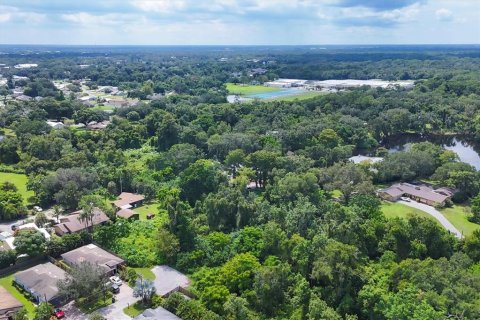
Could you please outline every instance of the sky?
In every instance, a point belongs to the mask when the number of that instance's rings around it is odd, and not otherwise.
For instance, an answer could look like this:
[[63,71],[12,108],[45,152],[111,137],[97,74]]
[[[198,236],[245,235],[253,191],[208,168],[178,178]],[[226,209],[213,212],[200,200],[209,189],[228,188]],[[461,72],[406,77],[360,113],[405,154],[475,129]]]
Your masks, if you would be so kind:
[[0,44],[7,44],[144,45],[290,45],[313,44],[480,44],[480,0],[130,0],[0,0]]

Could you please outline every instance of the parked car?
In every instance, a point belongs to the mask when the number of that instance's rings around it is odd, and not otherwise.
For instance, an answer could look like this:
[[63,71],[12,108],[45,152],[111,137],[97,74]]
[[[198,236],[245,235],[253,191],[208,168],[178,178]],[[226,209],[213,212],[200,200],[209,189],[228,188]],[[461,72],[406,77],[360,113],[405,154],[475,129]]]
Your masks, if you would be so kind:
[[38,206],[34,206],[33,209],[37,212],[41,212],[44,210],[42,208]]
[[117,285],[117,286],[121,286],[122,284],[122,280],[117,276],[111,276],[109,279],[111,283]]
[[112,293],[116,294],[120,292],[120,288],[119,286],[115,284],[111,284],[110,289]]
[[65,313],[62,309],[58,308],[57,308],[55,309],[54,310],[53,314],[57,319],[61,319],[65,317]]
[[406,202],[410,202],[412,200],[410,198],[406,197],[401,197],[400,199]]

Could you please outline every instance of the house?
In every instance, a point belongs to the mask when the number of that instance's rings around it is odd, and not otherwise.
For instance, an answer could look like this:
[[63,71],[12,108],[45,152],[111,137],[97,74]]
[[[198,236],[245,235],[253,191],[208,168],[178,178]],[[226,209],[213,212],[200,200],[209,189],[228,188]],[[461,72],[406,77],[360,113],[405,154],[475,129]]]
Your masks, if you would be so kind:
[[105,269],[105,273],[109,275],[115,274],[118,268],[126,262],[119,257],[113,254],[108,252],[94,244],[90,244],[78,248],[68,252],[61,255],[62,258],[67,264],[71,266],[85,261],[99,266]]
[[127,100],[123,99],[106,99],[106,103],[105,101],[104,105],[107,106],[119,108],[124,107],[128,107],[130,104]]
[[118,200],[113,201],[114,206],[119,209],[125,209],[135,208],[142,205],[145,198],[143,195],[136,194],[134,193],[123,192],[119,195]]
[[9,292],[4,288],[0,286],[0,320],[6,320],[13,319],[15,313],[23,307],[22,303],[18,300]]
[[17,98],[14,99],[21,101],[28,102],[26,101],[31,101],[33,98],[29,96],[22,94],[15,97]]
[[[77,211],[70,215],[60,219],[60,223],[54,225],[55,233],[60,236],[66,234],[77,233],[87,229],[86,223],[90,226],[90,221],[87,222],[82,220],[79,216],[82,214],[82,210]],[[95,207],[93,210],[93,226],[105,223],[110,220],[106,214],[100,209]]]
[[65,279],[66,275],[65,271],[50,262],[40,264],[26,270],[18,272],[14,275],[14,282],[28,292],[38,303],[46,301],[54,305],[58,305],[61,304],[62,300],[58,293],[59,291],[57,285],[57,281]]
[[155,309],[147,309],[141,314],[134,318],[132,319],[135,320],[156,320],[160,319],[165,320],[180,320],[182,319],[178,317],[172,313],[165,309],[161,307],[159,307]]
[[53,129],[59,130],[57,129],[62,129],[64,128],[64,124],[62,122],[49,120],[48,122],[47,120],[47,124]]
[[132,220],[139,220],[139,213],[127,208],[119,210],[116,214],[117,216],[125,219]]
[[444,206],[449,199],[454,195],[454,191],[448,188],[441,188],[435,189],[429,186],[423,185],[415,185],[408,183],[398,183],[393,185],[388,188],[377,191],[378,196],[386,200],[393,201],[398,201],[402,197],[407,197],[412,199],[418,202],[433,206]]
[[348,160],[356,164],[366,163],[371,164],[383,161],[383,158],[381,157],[372,157],[360,155],[355,156],[351,157]]
[[97,122],[93,121],[88,123],[86,127],[87,129],[92,130],[102,130],[106,128],[110,123],[110,121],[105,120],[101,122]]
[[156,289],[157,294],[163,297],[167,296],[175,292],[180,291],[185,291],[188,287],[190,285],[190,281],[187,276],[180,272],[166,265],[159,265],[161,266],[156,266],[151,270],[155,275],[155,280],[154,282]]

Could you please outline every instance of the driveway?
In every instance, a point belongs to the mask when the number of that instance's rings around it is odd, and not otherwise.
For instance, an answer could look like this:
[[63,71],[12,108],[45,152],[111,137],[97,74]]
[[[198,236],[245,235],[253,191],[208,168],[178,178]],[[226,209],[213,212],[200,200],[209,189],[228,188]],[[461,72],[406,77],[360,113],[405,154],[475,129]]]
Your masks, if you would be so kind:
[[440,211],[431,206],[417,202],[412,200],[408,202],[407,201],[399,200],[398,202],[408,206],[411,207],[421,210],[429,214],[434,217],[437,221],[439,221],[442,226],[452,233],[458,238],[463,238],[463,236],[461,232],[443,216]]
[[69,320],[87,320],[88,316],[82,312],[75,306],[75,303],[76,302],[72,301],[67,304],[62,307],[62,308],[65,312],[66,315],[64,319]]
[[131,318],[124,313],[123,309],[135,303],[138,299],[133,297],[133,289],[129,287],[125,282],[120,288],[120,292],[116,296],[115,294],[116,302],[106,307],[100,309],[96,311],[98,313],[102,315],[107,319],[124,320],[131,320]]

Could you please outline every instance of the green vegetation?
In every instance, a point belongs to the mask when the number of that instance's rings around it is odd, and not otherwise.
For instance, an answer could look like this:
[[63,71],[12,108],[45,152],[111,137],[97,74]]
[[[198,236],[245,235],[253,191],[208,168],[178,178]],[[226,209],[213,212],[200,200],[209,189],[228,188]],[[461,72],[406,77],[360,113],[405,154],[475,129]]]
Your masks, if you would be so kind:
[[136,271],[139,275],[145,279],[150,280],[155,280],[155,275],[151,270],[150,268],[142,268],[136,267],[138,268],[130,268]]
[[436,219],[427,213],[421,210],[407,206],[401,203],[393,202],[382,201],[381,209],[384,215],[388,218],[397,218],[397,217],[406,219],[411,215],[413,215],[424,218],[427,218],[434,221],[438,223]]
[[480,229],[480,225],[469,221],[468,218],[472,215],[470,211],[468,206],[459,205],[455,205],[450,208],[445,208],[440,210],[443,215],[461,232],[466,236],[470,236],[474,231]]
[[226,85],[227,91],[228,89],[229,94],[244,95],[249,95],[263,93],[279,91],[281,90],[281,88],[273,87],[268,87],[261,85],[247,85],[241,84],[227,83]]
[[123,310],[125,314],[133,318],[139,315],[149,307],[140,302],[137,302],[123,309]]
[[33,196],[34,196],[34,192],[29,190],[27,190],[27,186],[28,178],[25,174],[10,173],[0,172],[0,184],[1,184],[5,182],[11,182],[17,187],[18,191],[22,196],[25,204],[27,204],[29,198]]
[[36,308],[34,304],[29,300],[21,293],[18,290],[13,284],[14,274],[9,274],[11,275],[6,275],[1,277],[0,280],[0,286],[4,287],[4,288],[9,292],[17,299],[22,303],[26,310],[27,310],[29,319],[33,319],[35,312]]
[[159,204],[154,202],[155,203],[149,203],[133,209],[135,212],[139,213],[140,217],[140,220],[146,220],[147,218],[146,219],[147,214],[153,213],[156,217],[159,216],[160,213],[159,208],[160,208]]
[[112,304],[112,293],[108,292],[103,296],[96,298],[98,299],[89,300],[82,298],[79,299],[75,304],[81,311],[88,314],[94,312],[94,311]]

